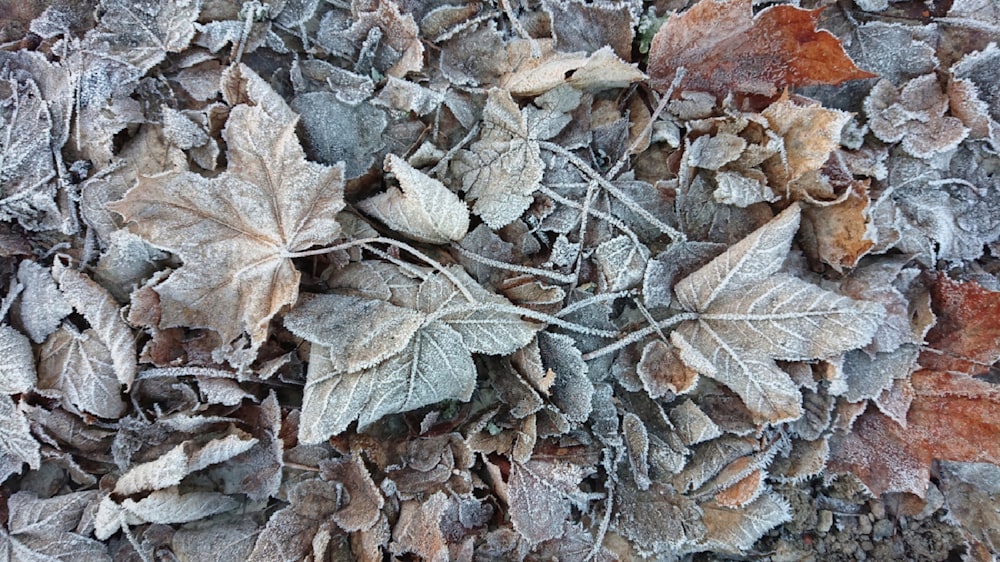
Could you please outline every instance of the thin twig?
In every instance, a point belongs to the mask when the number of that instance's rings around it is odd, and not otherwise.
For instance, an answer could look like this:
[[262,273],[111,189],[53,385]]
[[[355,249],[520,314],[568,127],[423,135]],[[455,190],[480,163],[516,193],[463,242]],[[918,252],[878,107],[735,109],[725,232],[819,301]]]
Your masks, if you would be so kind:
[[508,263],[496,260],[477,254],[466,249],[457,244],[451,246],[462,255],[472,260],[487,266],[510,271],[543,277],[562,283],[571,283],[576,279],[573,276],[552,271],[531,267]]
[[664,328],[674,325],[687,320],[694,320],[698,318],[697,313],[686,313],[679,314],[656,323],[651,326],[630,333],[625,337],[614,343],[582,355],[584,360],[591,360],[616,351],[639,341],[652,334],[660,331]]

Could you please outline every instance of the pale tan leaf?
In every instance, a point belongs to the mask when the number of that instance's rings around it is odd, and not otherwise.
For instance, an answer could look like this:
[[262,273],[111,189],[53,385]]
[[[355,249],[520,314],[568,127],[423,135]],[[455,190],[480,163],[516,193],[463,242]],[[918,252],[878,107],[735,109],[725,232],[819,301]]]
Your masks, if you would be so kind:
[[419,241],[435,244],[444,244],[462,239],[469,229],[469,213],[464,203],[440,182],[415,169],[403,159],[390,153],[385,159],[384,170],[395,175],[400,187],[392,187],[387,191],[362,201],[358,205],[361,209],[402,234]]
[[532,194],[540,185],[545,164],[541,159],[538,141],[529,134],[526,119],[507,91],[495,88],[490,90],[486,106],[483,111],[483,132],[479,140],[472,145],[469,151],[462,151],[454,165],[461,176],[467,199],[476,201],[472,210],[491,228],[498,229],[516,220],[529,206],[533,200]]
[[770,105],[761,113],[767,120],[772,130],[782,137],[784,144],[784,162],[786,166],[789,182],[809,171],[819,170],[829,157],[830,153],[840,145],[841,128],[853,117],[850,113],[825,108],[816,102],[806,105],[803,97],[792,101],[786,95]]
[[199,447],[192,441],[185,441],[154,460],[134,466],[121,476],[115,485],[114,492],[125,496],[147,491],[164,489],[179,484],[183,478],[191,473],[230,459],[252,448],[259,441],[254,438],[247,438],[234,434],[221,438],[212,440]]
[[389,545],[392,552],[398,555],[409,552],[416,554],[423,560],[430,562],[446,562],[450,559],[447,540],[443,535],[440,526],[441,518],[448,504],[448,497],[439,491],[422,502],[411,500],[402,504],[398,521],[393,531],[393,542]]
[[343,166],[330,167],[306,161],[296,136],[294,115],[267,86],[255,86],[261,80],[243,66],[237,84],[249,87],[245,93],[229,93],[229,97],[248,97],[261,105],[238,105],[231,110],[224,134],[228,147],[229,170],[211,180],[189,172],[171,173],[143,179],[111,208],[125,216],[134,231],[155,245],[178,254],[186,263],[157,288],[163,309],[161,327],[205,327],[215,330],[229,343],[246,330],[255,349],[266,339],[268,322],[281,308],[297,299],[299,276],[289,257],[292,253],[336,240],[340,230],[334,215],[343,207]]
[[579,485],[586,473],[585,467],[574,464],[556,458],[536,459],[523,463],[513,462],[511,466],[508,495],[511,521],[515,529],[527,540],[533,544],[560,536],[563,531],[563,522],[569,517],[572,506],[582,507],[580,503],[582,494]]
[[702,542],[703,547],[716,551],[727,552],[736,555],[746,551],[765,533],[776,526],[790,520],[792,516],[790,507],[786,499],[767,491],[750,504],[739,509],[728,508],[713,502],[701,505],[705,514],[703,519],[706,530],[706,535]]
[[94,330],[88,329],[81,333],[69,323],[64,323],[60,329],[49,336],[39,351],[38,368],[38,390],[43,394],[49,394],[62,398],[68,404],[80,410],[105,418],[117,418],[125,412],[126,406],[121,395],[122,388],[115,371],[111,353]]
[[115,375],[120,383],[128,389],[134,380],[137,370],[135,339],[132,331],[122,318],[119,305],[105,289],[85,275],[64,265],[61,259],[55,259],[52,272],[64,297],[87,321],[92,327],[93,331],[110,354]]
[[328,358],[331,352],[317,343],[311,352],[299,432],[300,442],[317,443],[344,431],[351,422],[358,418],[360,430],[388,414],[403,412],[447,399],[469,400],[475,385],[476,373],[472,359],[459,334],[442,322],[434,321],[422,327],[403,350],[374,367],[351,373],[341,373],[335,369]]

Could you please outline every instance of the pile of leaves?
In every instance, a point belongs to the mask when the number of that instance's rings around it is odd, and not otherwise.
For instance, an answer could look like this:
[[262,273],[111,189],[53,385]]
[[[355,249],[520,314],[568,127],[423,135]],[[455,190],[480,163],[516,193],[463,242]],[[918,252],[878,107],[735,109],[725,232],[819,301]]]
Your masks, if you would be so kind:
[[874,496],[939,497],[975,560],[998,553],[1000,296],[1000,9],[993,0],[808,2],[753,7],[750,0],[644,2],[637,0],[249,0],[95,1],[26,6],[10,23],[28,31],[0,49],[0,521],[0,560],[462,560],[682,558],[697,553],[754,556],[760,538],[793,516],[781,489],[818,479],[855,478]]

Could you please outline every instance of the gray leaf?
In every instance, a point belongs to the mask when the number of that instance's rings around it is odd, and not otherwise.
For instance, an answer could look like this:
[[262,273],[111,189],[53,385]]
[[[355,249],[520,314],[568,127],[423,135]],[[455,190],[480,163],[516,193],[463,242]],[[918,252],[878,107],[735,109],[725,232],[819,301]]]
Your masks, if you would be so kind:
[[28,463],[29,467],[37,470],[40,466],[41,460],[39,443],[32,437],[27,419],[18,409],[13,400],[5,394],[0,393],[0,482],[4,481],[9,475],[21,472],[23,463]]
[[355,419],[359,419],[359,431],[387,414],[400,413],[448,399],[469,400],[475,386],[476,372],[470,353],[463,344],[462,336],[442,322],[432,321],[419,330],[401,352],[370,369],[344,374],[333,369],[329,359],[329,350],[319,345],[315,346],[311,355],[298,438],[305,443],[317,443],[342,432]]
[[47,390],[53,391],[71,405],[83,411],[105,418],[117,418],[125,412],[126,406],[121,396],[121,385],[115,374],[111,353],[93,330],[88,329],[81,333],[65,322],[61,329],[51,335],[41,347],[38,364],[38,389],[45,395]]
[[284,318],[285,326],[295,334],[327,349],[327,357],[332,369],[344,373],[351,373],[371,367],[405,349],[424,321],[424,315],[412,309],[399,307],[382,300],[373,300],[347,295],[330,294],[326,295],[303,295],[297,305]]
[[0,394],[17,394],[25,392],[33,388],[37,380],[33,353],[28,338],[15,329],[5,325],[0,325]]

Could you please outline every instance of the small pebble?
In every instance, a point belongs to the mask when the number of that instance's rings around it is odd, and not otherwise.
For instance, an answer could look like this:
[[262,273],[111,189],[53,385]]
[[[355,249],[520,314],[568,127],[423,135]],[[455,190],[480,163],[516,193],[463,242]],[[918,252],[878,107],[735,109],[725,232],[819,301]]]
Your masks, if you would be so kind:
[[870,510],[871,514],[877,519],[884,519],[886,514],[885,508],[883,502],[873,500],[869,502]]
[[831,511],[827,510],[820,510],[818,516],[818,522],[815,530],[822,534],[828,533],[831,528],[833,523],[833,515]]
[[872,528],[872,524],[867,517],[860,517],[858,521],[858,530],[859,534],[866,535],[871,534]]
[[873,529],[872,536],[874,540],[881,540],[892,536],[894,532],[894,527],[891,521],[885,519],[881,519],[874,524]]

